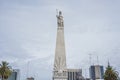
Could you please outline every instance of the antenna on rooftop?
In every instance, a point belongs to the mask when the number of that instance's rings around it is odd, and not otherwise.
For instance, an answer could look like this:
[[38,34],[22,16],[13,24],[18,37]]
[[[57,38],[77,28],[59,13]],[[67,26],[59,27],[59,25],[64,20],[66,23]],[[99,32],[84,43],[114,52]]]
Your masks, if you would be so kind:
[[99,59],[97,54],[97,63],[99,66]]
[[90,64],[91,67],[91,62],[92,58],[92,56],[91,58],[92,54],[89,54],[89,58]]

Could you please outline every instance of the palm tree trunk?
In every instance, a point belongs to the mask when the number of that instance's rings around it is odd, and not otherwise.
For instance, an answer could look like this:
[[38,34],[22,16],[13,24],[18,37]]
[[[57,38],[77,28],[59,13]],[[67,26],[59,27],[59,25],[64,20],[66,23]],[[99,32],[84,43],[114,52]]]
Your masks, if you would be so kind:
[[3,78],[3,76],[1,80],[5,80]]
[[7,79],[4,79],[4,76],[2,76],[2,80],[5,80]]

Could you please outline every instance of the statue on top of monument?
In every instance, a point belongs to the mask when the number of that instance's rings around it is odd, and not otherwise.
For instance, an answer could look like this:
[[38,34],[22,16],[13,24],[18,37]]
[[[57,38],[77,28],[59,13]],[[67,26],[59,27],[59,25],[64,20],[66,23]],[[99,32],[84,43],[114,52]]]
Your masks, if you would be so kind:
[[58,27],[64,27],[63,20],[62,12],[60,10],[58,15],[57,13],[57,17],[56,15],[57,18],[57,21]]

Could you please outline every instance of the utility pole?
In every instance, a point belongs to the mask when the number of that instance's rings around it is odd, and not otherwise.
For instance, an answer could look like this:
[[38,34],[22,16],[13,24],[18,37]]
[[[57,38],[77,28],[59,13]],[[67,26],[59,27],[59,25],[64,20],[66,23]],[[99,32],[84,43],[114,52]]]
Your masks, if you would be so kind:
[[27,76],[26,76],[28,79],[29,75],[29,64],[30,62],[28,60],[27,65]]

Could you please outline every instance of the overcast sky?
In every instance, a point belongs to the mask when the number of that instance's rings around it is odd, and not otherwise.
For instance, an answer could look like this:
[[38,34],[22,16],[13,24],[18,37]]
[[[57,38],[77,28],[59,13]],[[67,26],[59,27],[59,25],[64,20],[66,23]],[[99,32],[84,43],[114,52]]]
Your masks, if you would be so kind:
[[[105,68],[107,65],[108,60],[109,60],[111,64],[116,70],[120,72],[120,17],[120,0],[0,0],[0,61],[7,60],[13,68],[22,70],[21,71],[21,80],[25,80],[26,76],[31,76],[35,77],[35,80],[52,80],[52,73],[54,60],[55,48],[57,28],[56,15],[56,9],[58,9],[62,11],[64,16],[65,40],[67,60],[67,67],[70,68],[82,68],[83,70],[83,74],[84,76],[88,76],[88,70],[90,63],[89,54],[92,54],[91,64],[97,64],[104,65]],[[97,63],[97,56],[99,57],[99,61]]]

